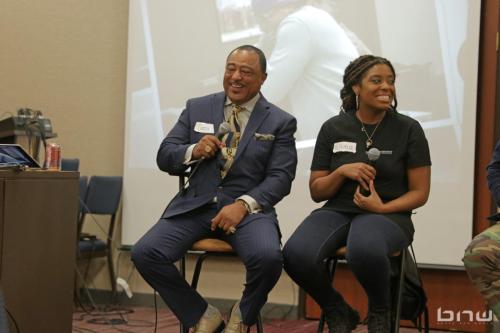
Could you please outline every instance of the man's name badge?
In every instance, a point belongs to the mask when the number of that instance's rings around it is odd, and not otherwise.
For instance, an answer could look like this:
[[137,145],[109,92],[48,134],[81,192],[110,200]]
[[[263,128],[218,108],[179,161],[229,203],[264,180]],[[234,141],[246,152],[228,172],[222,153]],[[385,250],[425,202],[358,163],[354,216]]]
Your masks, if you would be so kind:
[[338,142],[334,143],[333,149],[333,153],[344,152],[356,153],[356,143],[354,142],[349,142],[341,141],[343,142]]
[[214,125],[210,123],[196,122],[194,129],[195,132],[209,134],[213,134],[214,132]]

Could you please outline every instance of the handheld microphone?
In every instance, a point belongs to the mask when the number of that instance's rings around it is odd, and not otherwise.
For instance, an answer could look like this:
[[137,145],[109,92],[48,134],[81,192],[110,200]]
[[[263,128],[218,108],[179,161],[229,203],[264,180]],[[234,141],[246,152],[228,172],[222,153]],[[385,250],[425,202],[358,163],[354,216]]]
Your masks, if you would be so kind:
[[224,122],[220,124],[217,133],[214,135],[219,139],[217,140],[221,140],[223,136],[231,131],[231,127],[229,123],[228,122]]
[[[229,133],[231,131],[231,127],[229,123],[228,122],[224,122],[219,125],[218,131],[215,134],[218,140],[221,140],[225,134]],[[202,158],[195,166],[189,174],[188,178],[187,179],[184,184],[182,191],[186,190],[189,184],[189,182],[193,175],[195,174],[199,167],[202,163],[204,159]]]
[[366,152],[369,162],[369,164],[372,165],[380,158],[381,152],[376,148],[371,148]]
[[382,151],[374,147],[372,148],[371,148],[366,152],[369,162],[371,165],[380,158],[381,155],[391,155],[392,153],[392,151],[382,150]]
[[[382,151],[374,147],[369,149],[366,153],[368,158],[368,163],[373,166],[375,166],[375,162],[379,159],[381,155],[388,155],[392,154],[392,151]],[[360,189],[361,194],[365,196],[369,196],[370,195],[370,191],[365,189],[362,187]]]

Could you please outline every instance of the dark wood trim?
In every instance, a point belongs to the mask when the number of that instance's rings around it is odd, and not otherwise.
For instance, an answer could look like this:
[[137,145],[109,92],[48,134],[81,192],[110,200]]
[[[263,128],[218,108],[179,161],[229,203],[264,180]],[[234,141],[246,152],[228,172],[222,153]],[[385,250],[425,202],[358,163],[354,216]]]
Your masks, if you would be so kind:
[[500,117],[496,102],[498,98],[496,95],[497,87],[498,56],[497,47],[497,32],[499,27],[500,7],[500,0],[482,0],[479,54],[478,89],[477,116],[476,125],[476,148],[475,171],[474,202],[474,220],[473,231],[475,235],[487,228],[489,224],[486,218],[489,215],[495,210],[486,182],[486,167],[490,160],[495,143],[498,138],[498,132],[500,129],[497,125]]

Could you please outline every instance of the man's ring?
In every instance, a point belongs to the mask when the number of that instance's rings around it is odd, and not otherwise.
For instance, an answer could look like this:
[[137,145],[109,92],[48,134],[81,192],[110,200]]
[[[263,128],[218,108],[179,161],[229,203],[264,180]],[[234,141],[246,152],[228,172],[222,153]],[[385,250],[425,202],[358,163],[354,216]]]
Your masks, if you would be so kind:
[[230,232],[228,233],[234,234],[236,232],[236,228],[234,226],[230,226],[232,227],[229,227],[228,231]]
[[212,149],[209,145],[205,145],[205,148],[204,149],[206,153],[210,153],[212,150]]

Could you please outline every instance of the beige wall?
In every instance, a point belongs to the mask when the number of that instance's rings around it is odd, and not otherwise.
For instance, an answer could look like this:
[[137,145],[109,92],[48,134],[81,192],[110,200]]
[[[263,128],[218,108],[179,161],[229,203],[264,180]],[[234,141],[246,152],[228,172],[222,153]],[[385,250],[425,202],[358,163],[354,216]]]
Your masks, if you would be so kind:
[[41,110],[46,117],[50,118],[59,137],[52,140],[62,144],[64,157],[80,157],[82,174],[122,175],[125,98],[128,6],[128,0],[0,0],[0,114],[14,112],[22,106]]
[[[50,118],[58,137],[52,141],[61,143],[64,157],[78,157],[80,161],[80,172],[85,175],[122,175],[123,167],[127,42],[128,0],[0,0],[0,118],[5,117],[7,112],[15,113],[18,108],[25,107],[41,110],[46,117]],[[244,278],[242,267],[239,263],[229,260],[213,260],[208,263],[200,284],[201,293],[210,297],[236,299],[240,297]],[[286,304],[296,303],[297,289],[284,273],[282,278],[270,296],[270,302]],[[101,261],[91,270],[97,273],[91,287],[110,288],[105,262]],[[151,290],[135,272],[130,281],[133,292],[151,292]],[[129,273],[128,254],[120,256],[119,274],[125,278]],[[115,238],[119,245],[119,229]]]

